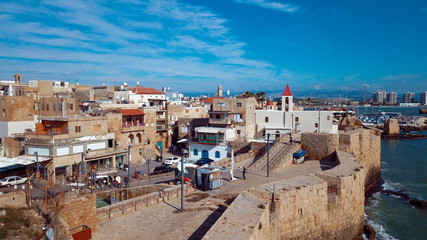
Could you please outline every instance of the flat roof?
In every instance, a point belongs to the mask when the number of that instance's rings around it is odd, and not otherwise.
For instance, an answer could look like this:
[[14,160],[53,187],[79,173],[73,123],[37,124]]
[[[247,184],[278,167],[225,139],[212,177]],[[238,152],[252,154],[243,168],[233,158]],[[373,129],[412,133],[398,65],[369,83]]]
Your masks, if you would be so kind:
[[[20,156],[11,158],[4,157],[0,157],[0,172],[5,171],[11,169],[23,167],[32,164],[36,163],[36,156],[32,155],[24,155]],[[39,156],[38,159],[39,163],[42,162],[50,160],[52,158]]]
[[220,128],[219,128],[203,127],[201,129],[200,127],[197,131],[197,132],[204,133],[218,133],[220,130]]

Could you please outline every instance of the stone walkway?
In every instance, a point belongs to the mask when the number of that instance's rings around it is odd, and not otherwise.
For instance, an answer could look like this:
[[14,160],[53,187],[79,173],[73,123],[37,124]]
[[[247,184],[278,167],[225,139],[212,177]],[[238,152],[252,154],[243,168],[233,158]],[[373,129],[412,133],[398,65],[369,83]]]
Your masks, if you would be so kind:
[[[218,207],[222,200],[216,199],[210,197],[196,202],[185,201],[185,209],[195,208],[200,210],[181,213],[177,211],[180,207],[180,199],[177,199],[119,217],[97,225],[97,230],[93,235],[93,239],[180,239],[199,239],[198,237],[200,232],[205,233],[222,213],[221,211],[206,210],[206,206],[211,206],[211,209]],[[229,177],[229,169],[221,172],[224,179],[224,186],[218,189],[212,191],[196,193],[214,196],[239,193],[245,191],[250,188],[270,182],[278,181],[298,176],[315,173],[331,167],[331,163],[316,161],[309,161],[299,165],[293,165],[277,173],[272,173],[268,179],[265,172],[258,171],[248,171],[246,174],[246,180],[241,179],[241,170],[235,170],[235,175],[238,179],[232,182],[228,181]],[[245,162],[236,163],[236,169],[245,166]]]
[[[92,239],[96,240],[113,239],[117,240],[138,239],[157,239],[168,240],[191,239],[199,239],[192,234],[199,231],[206,232],[222,213],[207,209],[203,210],[179,212],[180,204],[179,198],[149,208],[145,208],[135,212],[116,218],[110,220],[97,225],[97,229]],[[207,206],[217,207],[218,204],[222,203],[222,200],[208,198],[195,202],[189,202],[190,198],[186,196],[185,209],[196,208],[207,208]]]

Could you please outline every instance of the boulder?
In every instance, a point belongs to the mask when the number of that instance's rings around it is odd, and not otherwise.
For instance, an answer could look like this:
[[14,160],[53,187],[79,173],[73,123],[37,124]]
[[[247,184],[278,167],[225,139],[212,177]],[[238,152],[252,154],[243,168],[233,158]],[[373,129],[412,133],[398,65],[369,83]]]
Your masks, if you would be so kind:
[[413,206],[423,209],[427,209],[427,201],[425,200],[423,200],[413,199],[408,202]]

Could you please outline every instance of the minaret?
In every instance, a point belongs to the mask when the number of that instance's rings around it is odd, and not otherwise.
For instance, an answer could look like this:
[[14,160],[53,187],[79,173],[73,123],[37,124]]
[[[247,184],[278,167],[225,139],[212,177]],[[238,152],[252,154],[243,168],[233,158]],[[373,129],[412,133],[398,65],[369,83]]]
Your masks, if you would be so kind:
[[220,84],[218,87],[218,94],[217,92],[218,97],[222,97],[221,98],[223,97],[223,92],[222,87]]
[[282,111],[288,112],[292,112],[293,110],[293,94],[292,94],[288,84],[287,84],[286,88],[283,94],[282,95]]

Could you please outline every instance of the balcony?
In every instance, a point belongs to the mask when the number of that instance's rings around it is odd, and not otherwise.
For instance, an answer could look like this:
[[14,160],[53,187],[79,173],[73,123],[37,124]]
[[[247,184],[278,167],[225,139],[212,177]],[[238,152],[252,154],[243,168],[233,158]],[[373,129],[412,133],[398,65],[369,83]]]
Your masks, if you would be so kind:
[[168,129],[166,125],[157,125],[156,128],[157,133],[158,132],[163,131],[167,131]]
[[228,125],[233,123],[232,122],[230,119],[222,119],[214,118],[210,118],[209,121],[210,124],[224,124]]
[[123,128],[136,127],[141,127],[145,126],[145,123],[131,122],[124,122],[122,126]]

